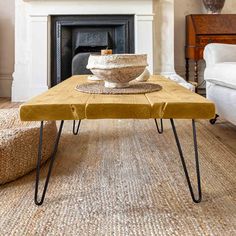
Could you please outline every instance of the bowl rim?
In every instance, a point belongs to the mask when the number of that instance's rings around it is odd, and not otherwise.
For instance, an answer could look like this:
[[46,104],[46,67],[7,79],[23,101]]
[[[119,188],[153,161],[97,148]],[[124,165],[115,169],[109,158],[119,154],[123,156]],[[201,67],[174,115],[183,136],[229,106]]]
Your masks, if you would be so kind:
[[92,71],[93,70],[112,70],[124,68],[124,69],[131,68],[137,69],[138,68],[144,68],[144,69],[149,66],[148,64],[146,65],[130,65],[124,66],[126,65],[120,65],[116,66],[108,67],[99,66],[91,68],[87,67],[86,68]]
[[[106,55],[90,55],[86,68],[91,70],[94,69],[99,69],[108,70],[118,68],[128,68],[145,67],[149,66],[147,59],[148,55],[146,54],[110,54]],[[123,63],[120,61],[121,63],[113,63],[113,57],[115,62],[115,58],[120,59],[128,59],[133,57],[134,58],[136,58],[137,62],[134,60],[133,62],[132,60],[129,62]],[[140,60],[139,62],[139,58],[140,56]],[[90,58],[94,58],[94,60],[92,59]],[[106,60],[105,58],[107,58],[107,62]]]
[[144,53],[137,54],[135,53],[128,53],[122,54],[123,53],[119,54],[106,54],[102,55],[98,54],[92,54],[88,57],[113,57],[117,56],[122,57],[139,56],[143,56],[147,57],[148,55]]

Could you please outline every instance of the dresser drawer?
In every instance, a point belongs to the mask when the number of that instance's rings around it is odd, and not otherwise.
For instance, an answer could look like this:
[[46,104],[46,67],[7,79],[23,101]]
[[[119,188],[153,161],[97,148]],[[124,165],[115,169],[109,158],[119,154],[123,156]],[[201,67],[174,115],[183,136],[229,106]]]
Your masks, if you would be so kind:
[[206,46],[207,44],[214,43],[221,43],[232,44],[236,44],[236,36],[234,35],[204,35],[205,36],[201,35],[203,36],[197,36],[196,41],[198,46]]

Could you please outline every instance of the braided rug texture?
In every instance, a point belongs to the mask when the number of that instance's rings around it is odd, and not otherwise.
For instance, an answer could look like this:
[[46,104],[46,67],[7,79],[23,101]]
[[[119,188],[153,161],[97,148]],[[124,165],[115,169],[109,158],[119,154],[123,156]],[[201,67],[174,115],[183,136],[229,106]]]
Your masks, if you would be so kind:
[[[66,122],[66,126],[63,132],[56,163],[49,186],[44,205],[40,207],[35,206],[33,202],[35,173],[34,172],[14,182],[0,187],[0,235],[24,235],[78,235],[82,236],[103,235],[148,235],[179,235],[183,236],[196,235],[202,236],[206,235],[219,236],[236,235],[236,155],[207,130],[208,123],[197,122],[202,179],[203,200],[202,204],[193,204],[188,191],[171,129],[165,121],[165,131],[163,135],[158,135],[153,120],[138,121],[126,120],[101,120],[99,121],[82,121],[80,136],[72,136],[72,122]],[[191,173],[194,173],[194,167],[191,122],[182,121],[177,123],[177,127],[184,151],[188,156],[187,160]],[[47,164],[43,169],[43,176],[45,176]]]
[[159,85],[154,83],[142,82],[131,82],[129,87],[125,88],[115,88],[117,89],[111,88],[107,88],[104,86],[104,82],[92,82],[94,83],[89,82],[87,83],[77,85],[75,89],[80,92],[88,93],[93,94],[142,94],[149,93],[162,90],[162,87]]

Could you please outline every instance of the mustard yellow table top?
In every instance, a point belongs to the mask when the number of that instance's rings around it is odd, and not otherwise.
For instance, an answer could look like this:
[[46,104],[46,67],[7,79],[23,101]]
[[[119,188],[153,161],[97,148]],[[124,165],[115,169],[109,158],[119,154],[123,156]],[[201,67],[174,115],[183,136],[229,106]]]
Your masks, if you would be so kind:
[[77,84],[87,82],[87,76],[74,76],[50,89],[46,92],[34,98],[20,107],[20,116],[22,121],[62,120],[96,119],[139,119],[160,118],[167,119],[171,118],[176,119],[210,119],[215,117],[215,105],[210,101],[186,89],[174,82],[160,76],[153,76],[149,82],[158,83],[164,88],[160,91],[146,94],[122,95],[113,95],[91,94],[82,93],[75,90]]

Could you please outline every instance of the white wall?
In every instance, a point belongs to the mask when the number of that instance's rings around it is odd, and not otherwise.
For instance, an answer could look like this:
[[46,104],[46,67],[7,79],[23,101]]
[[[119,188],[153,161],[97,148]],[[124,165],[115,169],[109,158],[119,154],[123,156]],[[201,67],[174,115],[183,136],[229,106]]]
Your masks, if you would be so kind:
[[[0,0],[0,97],[9,97],[11,92],[12,74],[14,70],[14,0]],[[184,57],[185,35],[185,15],[196,13],[202,13],[204,12],[201,0],[175,0],[175,63],[177,72],[184,77],[185,65]],[[223,13],[236,13],[236,0],[226,0],[226,4]],[[202,72],[204,68],[204,63],[201,70]]]
[[175,64],[176,72],[183,77],[185,77],[185,16],[191,14],[197,14],[202,13],[202,8],[201,1],[199,0],[175,0]]
[[10,97],[11,91],[12,76],[14,65],[14,0],[0,0],[0,97]]

